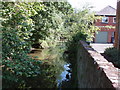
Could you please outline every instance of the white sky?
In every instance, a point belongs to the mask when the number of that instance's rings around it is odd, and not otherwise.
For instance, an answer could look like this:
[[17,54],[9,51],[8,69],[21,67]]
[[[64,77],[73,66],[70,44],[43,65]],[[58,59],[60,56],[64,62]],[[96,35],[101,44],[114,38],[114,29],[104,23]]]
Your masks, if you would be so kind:
[[93,10],[96,11],[98,11],[109,5],[115,8],[116,8],[117,2],[117,0],[68,0],[71,4],[73,7],[73,8],[77,8],[77,9],[81,8],[87,4],[90,4],[90,6],[94,6]]

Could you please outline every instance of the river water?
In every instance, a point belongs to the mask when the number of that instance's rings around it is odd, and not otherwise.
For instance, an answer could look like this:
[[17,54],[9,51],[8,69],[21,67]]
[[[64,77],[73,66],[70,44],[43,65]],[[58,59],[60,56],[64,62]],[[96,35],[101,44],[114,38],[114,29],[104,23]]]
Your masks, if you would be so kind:
[[[62,85],[63,83],[62,82],[64,82],[64,81],[69,81],[71,79],[71,72],[70,73],[71,69],[69,68],[70,64],[69,64],[68,63],[64,65],[64,69],[62,72],[59,76],[60,78],[57,78],[57,86],[58,86],[58,88],[62,88]],[[63,86],[64,86],[64,85]],[[64,88],[64,87],[63,88]]]
[[[72,72],[70,67],[71,65],[65,57],[67,56],[63,56],[63,54],[65,50],[65,48],[61,46],[58,46],[54,48],[39,49],[35,49],[29,54],[33,57],[36,57],[37,60],[41,60],[41,61],[50,63],[51,64],[55,65],[55,68],[52,69],[55,70],[56,73],[53,73],[56,79],[54,82],[58,85],[56,85],[59,90],[61,90],[65,86],[67,85],[62,85],[67,83],[65,82],[69,82],[71,78],[71,72]],[[66,83],[63,83],[64,82]]]

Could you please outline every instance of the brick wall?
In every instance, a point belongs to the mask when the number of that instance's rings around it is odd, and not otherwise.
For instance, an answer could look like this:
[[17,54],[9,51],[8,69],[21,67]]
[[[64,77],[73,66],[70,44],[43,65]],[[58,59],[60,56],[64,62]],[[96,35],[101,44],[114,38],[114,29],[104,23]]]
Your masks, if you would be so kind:
[[[99,19],[95,22],[95,26],[111,26],[116,27],[116,23],[113,22],[113,18],[117,16],[106,16],[109,17],[108,23],[102,23],[101,19]],[[108,38],[107,42],[111,43],[109,42],[111,42],[112,33],[116,31],[116,29],[114,28],[108,28],[100,27],[100,31],[108,32]]]
[[[113,18],[117,16],[106,16],[109,17],[108,22],[109,23],[102,23],[101,19],[97,20],[95,23],[96,26],[105,26],[110,25],[115,26],[116,24],[117,23],[113,23]],[[103,15],[103,17],[104,17],[104,16]]]
[[118,88],[118,68],[115,68],[113,64],[109,62],[102,56],[94,50],[84,42],[82,41],[81,40],[78,46],[79,47],[77,55],[77,65],[78,71],[77,69],[78,75],[78,88],[111,88],[112,90],[116,90],[114,89]]

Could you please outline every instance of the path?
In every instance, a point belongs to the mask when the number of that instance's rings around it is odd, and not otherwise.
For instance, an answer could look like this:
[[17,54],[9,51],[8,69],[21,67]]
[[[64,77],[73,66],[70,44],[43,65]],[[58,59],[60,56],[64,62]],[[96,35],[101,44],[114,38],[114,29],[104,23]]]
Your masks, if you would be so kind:
[[93,49],[100,53],[104,53],[105,49],[111,47],[113,47],[113,44],[109,44],[99,43],[91,43],[90,46],[92,46]]

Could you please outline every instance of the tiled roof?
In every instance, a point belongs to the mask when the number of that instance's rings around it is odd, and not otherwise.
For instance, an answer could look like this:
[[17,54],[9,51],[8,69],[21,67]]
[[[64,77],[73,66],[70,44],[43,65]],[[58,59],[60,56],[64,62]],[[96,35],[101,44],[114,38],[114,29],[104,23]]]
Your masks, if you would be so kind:
[[96,15],[107,15],[116,16],[116,9],[110,6],[108,6],[106,7],[101,10],[97,12],[96,11]]

